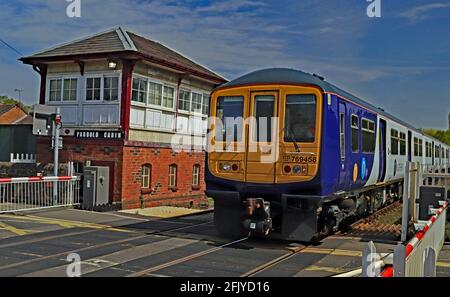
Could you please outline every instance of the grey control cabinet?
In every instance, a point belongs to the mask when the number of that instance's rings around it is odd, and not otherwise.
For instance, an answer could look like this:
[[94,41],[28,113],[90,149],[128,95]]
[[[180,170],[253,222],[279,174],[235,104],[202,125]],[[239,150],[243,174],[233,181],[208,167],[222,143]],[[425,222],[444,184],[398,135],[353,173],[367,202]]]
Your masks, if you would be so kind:
[[445,188],[441,187],[423,186],[420,188],[419,211],[419,220],[427,220],[430,218],[429,209],[431,207],[436,209],[440,207],[439,201],[446,201],[445,194]]
[[108,205],[109,201],[109,167],[102,167],[93,166],[89,167],[85,167],[83,175],[84,179],[83,184],[83,201],[82,205],[83,209],[92,209],[98,206]]

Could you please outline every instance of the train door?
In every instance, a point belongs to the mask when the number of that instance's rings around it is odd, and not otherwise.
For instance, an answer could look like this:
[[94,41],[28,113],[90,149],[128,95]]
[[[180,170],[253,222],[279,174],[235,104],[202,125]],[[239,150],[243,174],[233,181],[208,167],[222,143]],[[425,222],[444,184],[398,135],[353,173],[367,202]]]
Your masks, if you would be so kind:
[[379,166],[380,172],[379,170],[378,182],[383,182],[385,178],[386,172],[386,150],[387,146],[386,145],[386,121],[382,119],[380,119],[379,134],[379,149],[380,155]]
[[347,137],[346,129],[347,117],[347,113],[346,106],[344,102],[339,102],[339,123],[340,157],[340,184],[345,186],[346,182],[348,179],[348,171],[346,167],[347,153]]
[[278,124],[274,121],[277,117],[277,111],[279,91],[259,91],[257,92],[251,92],[251,96],[249,112],[249,129],[247,145],[248,149],[247,151],[246,182],[253,182],[275,183],[275,173],[278,149],[276,145],[278,142],[276,138],[278,134],[276,128]]
[[412,160],[412,132],[410,131],[408,131],[408,161],[411,162]]

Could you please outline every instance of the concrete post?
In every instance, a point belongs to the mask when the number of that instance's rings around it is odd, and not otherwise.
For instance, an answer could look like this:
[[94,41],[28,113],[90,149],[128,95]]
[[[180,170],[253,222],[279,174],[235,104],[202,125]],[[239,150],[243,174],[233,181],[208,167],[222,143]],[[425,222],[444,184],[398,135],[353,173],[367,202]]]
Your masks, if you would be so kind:
[[404,244],[407,240],[408,231],[409,219],[409,208],[410,202],[409,204],[410,192],[410,169],[411,163],[407,162],[405,166],[404,182],[403,189],[403,197],[402,228],[401,240]]
[[406,248],[403,244],[399,244],[395,247],[394,252],[394,277],[405,277],[406,271]]

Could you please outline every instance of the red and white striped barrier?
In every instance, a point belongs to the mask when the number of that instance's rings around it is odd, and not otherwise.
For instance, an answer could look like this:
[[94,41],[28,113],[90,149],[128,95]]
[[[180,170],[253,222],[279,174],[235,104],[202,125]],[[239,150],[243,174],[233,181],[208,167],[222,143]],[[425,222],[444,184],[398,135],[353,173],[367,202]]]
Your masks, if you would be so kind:
[[44,181],[48,182],[61,181],[69,181],[76,180],[79,178],[75,176],[61,176],[55,177],[51,176],[47,176],[45,177],[30,177],[10,178],[0,178],[0,184],[22,183],[33,182],[37,182]]
[[431,227],[435,222],[448,206],[448,202],[446,202],[438,209],[437,213],[430,218],[427,223],[423,230],[418,232],[411,241],[407,244],[406,249],[406,257],[407,257],[413,252],[414,248],[418,245],[425,235],[430,229]]
[[[406,246],[406,260],[412,254],[419,245],[426,235],[430,230],[435,223],[445,211],[448,208],[449,204],[448,202],[444,202],[443,204],[431,218],[427,222],[423,230],[418,232],[408,243]],[[394,277],[394,270],[392,266],[385,269],[380,275],[382,277]]]
[[76,176],[47,176],[43,177],[30,177],[8,178],[0,178],[0,213],[4,213],[20,211],[44,209],[44,208],[65,207],[76,205],[80,203],[80,198],[79,194],[81,178]]

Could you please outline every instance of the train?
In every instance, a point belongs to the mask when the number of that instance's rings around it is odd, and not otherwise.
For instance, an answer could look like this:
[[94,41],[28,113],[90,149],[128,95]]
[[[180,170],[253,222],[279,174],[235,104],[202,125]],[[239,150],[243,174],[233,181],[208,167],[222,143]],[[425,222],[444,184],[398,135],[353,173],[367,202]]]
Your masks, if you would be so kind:
[[374,211],[401,197],[406,162],[421,162],[430,172],[450,171],[450,146],[425,134],[420,130],[377,107],[333,85],[320,76],[293,69],[281,68],[271,68],[252,72],[218,87],[211,93],[210,117],[205,170],[206,194],[214,200],[214,222],[219,233],[228,237],[253,236],[293,241],[310,242],[336,231],[347,221]]

